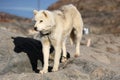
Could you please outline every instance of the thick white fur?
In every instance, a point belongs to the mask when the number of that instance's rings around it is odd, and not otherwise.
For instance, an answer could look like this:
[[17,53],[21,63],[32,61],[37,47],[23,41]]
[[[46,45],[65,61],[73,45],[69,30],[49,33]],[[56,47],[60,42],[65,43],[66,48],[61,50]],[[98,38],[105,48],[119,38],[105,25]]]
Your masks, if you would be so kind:
[[[66,48],[65,46],[66,40],[69,36],[71,40],[74,44],[75,42],[76,48],[75,57],[79,56],[80,54],[80,42],[82,35],[83,26],[83,22],[81,16],[81,15],[75,6],[71,4],[68,5],[63,6],[58,10],[51,11],[47,10],[42,10],[40,11],[34,10],[35,20],[36,22],[34,27],[38,28],[37,29],[37,31],[41,32],[43,34],[40,38],[41,41],[43,46],[44,63],[43,70],[39,71],[42,73],[47,73],[48,69],[48,63],[49,53],[50,45],[52,44],[55,50],[55,54],[53,70],[51,71],[57,71],[59,66],[59,62],[61,54],[61,49],[63,52],[63,56],[66,57]],[[48,33],[50,34],[47,34]]]

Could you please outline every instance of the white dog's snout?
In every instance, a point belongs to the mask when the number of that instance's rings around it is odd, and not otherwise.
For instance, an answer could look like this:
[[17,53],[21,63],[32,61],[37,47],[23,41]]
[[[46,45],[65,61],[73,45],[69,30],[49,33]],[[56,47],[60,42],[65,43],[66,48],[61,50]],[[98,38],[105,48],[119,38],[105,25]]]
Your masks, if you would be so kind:
[[34,27],[38,27],[37,26],[39,23],[37,20],[34,26]]
[[34,27],[37,27],[37,24],[35,23]]

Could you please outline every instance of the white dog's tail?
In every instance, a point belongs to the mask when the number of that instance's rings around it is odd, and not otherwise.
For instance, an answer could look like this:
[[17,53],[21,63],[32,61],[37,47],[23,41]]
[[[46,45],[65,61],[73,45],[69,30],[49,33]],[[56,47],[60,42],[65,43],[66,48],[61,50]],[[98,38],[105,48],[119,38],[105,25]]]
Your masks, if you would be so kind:
[[75,45],[76,41],[76,30],[73,28],[70,34],[70,42],[72,46],[74,42]]

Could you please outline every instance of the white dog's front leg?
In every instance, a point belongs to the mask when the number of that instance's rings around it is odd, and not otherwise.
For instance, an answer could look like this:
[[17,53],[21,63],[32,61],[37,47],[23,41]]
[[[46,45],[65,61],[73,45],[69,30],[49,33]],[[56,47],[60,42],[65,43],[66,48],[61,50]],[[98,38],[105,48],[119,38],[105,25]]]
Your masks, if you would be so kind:
[[43,44],[43,53],[44,63],[43,70],[40,71],[41,74],[49,72],[48,71],[48,66],[49,54],[50,45],[48,44]]
[[60,58],[61,54],[61,46],[59,45],[60,46],[56,46],[55,48],[55,52],[54,65],[52,71],[58,71],[59,63]]

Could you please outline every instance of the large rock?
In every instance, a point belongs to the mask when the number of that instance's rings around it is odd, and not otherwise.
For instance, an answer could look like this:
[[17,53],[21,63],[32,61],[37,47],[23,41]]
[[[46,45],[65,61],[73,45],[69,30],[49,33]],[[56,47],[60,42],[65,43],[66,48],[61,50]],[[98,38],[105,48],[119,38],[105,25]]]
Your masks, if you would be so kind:
[[[62,80],[60,79],[67,80],[119,80],[120,78],[120,64],[118,64],[120,59],[119,52],[119,47],[120,41],[119,43],[120,36],[115,36],[111,34],[103,35],[89,35],[89,38],[91,38],[91,45],[90,47],[86,47],[86,45],[82,45],[81,48],[81,56],[77,58],[72,57],[65,63],[60,63],[59,71],[55,72],[51,72],[41,75],[43,74],[35,74],[39,72],[39,69],[42,69],[42,60],[41,43],[38,41],[34,39],[25,37],[23,34],[21,34],[10,32],[6,30],[0,30],[0,34],[2,34],[0,37],[0,43],[1,41],[0,48],[0,68],[1,66],[0,73],[0,79],[3,80],[34,80],[32,79],[40,80],[44,79],[45,80]],[[67,41],[67,50],[73,57],[74,47],[71,47],[69,43]],[[83,36],[84,39],[81,41],[86,41],[88,38],[88,36]],[[53,61],[52,60],[49,68],[50,70],[53,64]],[[108,50],[108,46],[111,49],[111,50]],[[40,61],[37,63],[38,59]]]

